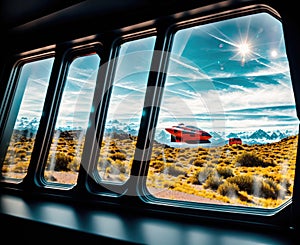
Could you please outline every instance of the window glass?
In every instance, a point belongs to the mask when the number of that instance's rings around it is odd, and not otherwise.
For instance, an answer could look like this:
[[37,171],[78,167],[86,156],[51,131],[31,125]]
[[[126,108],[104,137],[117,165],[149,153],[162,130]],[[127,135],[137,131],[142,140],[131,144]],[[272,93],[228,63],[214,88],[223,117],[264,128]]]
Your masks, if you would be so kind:
[[17,107],[18,111],[12,134],[6,154],[3,162],[2,173],[2,177],[9,179],[22,180],[26,175],[28,168],[39,124],[48,85],[53,62],[54,58],[47,58],[47,59],[35,61],[24,64],[21,69],[15,96],[12,108],[12,114]]
[[295,103],[281,22],[266,12],[183,29],[175,33],[160,112],[157,125],[146,186],[152,195],[162,199],[191,201],[195,203],[209,203],[266,208],[275,208],[291,198],[293,190],[299,121],[296,114]]
[[138,40],[127,42],[121,45],[119,55],[117,59],[117,63],[116,74],[113,83],[107,117],[104,130],[104,135],[101,144],[99,159],[97,166],[98,171],[101,181],[107,182],[118,183],[124,182],[128,179],[134,154],[135,146],[137,138],[146,89],[152,56],[154,47],[155,37],[148,37]]
[[44,176],[45,180],[50,183],[70,184],[74,185],[76,183],[77,179],[86,132],[88,125],[89,117],[92,107],[92,101],[97,78],[97,74],[100,62],[100,57],[96,54],[89,55],[76,58],[70,65],[66,81],[63,92],[61,103],[59,108],[58,117],[55,126],[55,130],[46,165]]

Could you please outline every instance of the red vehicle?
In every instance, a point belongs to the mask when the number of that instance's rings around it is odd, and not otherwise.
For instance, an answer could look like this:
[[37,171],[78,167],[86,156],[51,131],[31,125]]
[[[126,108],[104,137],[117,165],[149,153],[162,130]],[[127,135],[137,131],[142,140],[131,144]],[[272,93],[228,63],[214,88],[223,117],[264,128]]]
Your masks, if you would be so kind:
[[183,142],[191,144],[208,143],[210,143],[209,139],[212,137],[210,134],[194,126],[186,126],[183,124],[178,124],[180,125],[169,127],[171,128],[165,128],[165,130],[171,134],[171,142]]
[[235,145],[233,144],[241,145],[242,143],[242,142],[241,138],[229,138],[229,145]]

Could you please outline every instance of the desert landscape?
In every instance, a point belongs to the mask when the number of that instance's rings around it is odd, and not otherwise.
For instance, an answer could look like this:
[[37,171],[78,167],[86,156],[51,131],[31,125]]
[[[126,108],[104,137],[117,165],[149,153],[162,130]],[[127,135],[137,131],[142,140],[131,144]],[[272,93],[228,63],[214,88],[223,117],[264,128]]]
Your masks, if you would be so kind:
[[158,144],[154,145],[150,167],[147,182],[150,192],[154,188],[154,195],[158,197],[179,200],[188,200],[176,195],[166,197],[165,193],[156,190],[160,189],[169,190],[190,194],[196,196],[203,197],[204,202],[216,201],[226,204],[250,206],[270,208],[276,207],[291,197],[293,189],[293,182],[295,170],[297,143],[298,136],[291,136],[278,142],[261,145],[227,145],[209,148],[204,148],[200,146],[196,148],[182,148],[164,147]]
[[[199,145],[195,147],[173,147],[154,141],[146,185],[151,194],[158,198],[206,203],[216,203],[228,205],[237,205],[270,208],[277,207],[292,196],[295,169],[298,135],[294,135],[274,143],[249,145],[245,144],[239,145],[225,145],[206,148]],[[60,132],[59,137],[54,138],[46,165],[44,177],[49,182],[55,182],[63,184],[76,184],[84,140],[79,132],[73,131]],[[126,134],[114,134],[107,135],[102,141],[97,168],[101,180],[119,183],[123,183],[130,177],[130,171],[135,149],[136,138]],[[25,177],[27,171],[34,142],[34,137],[25,135],[19,132],[15,132],[3,163],[2,172],[3,177],[21,179]]]

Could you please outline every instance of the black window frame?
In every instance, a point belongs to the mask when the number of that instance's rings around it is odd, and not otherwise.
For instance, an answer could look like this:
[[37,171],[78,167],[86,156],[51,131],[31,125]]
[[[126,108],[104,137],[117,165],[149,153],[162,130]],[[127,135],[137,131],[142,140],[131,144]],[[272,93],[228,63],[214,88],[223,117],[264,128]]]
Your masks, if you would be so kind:
[[[140,161],[134,160],[131,171],[131,176],[138,176],[138,178],[131,178],[123,185],[119,186],[115,185],[106,187],[116,188],[116,193],[124,193],[116,198],[114,191],[108,193],[105,187],[99,187],[84,169],[80,168],[77,184],[71,188],[64,186],[45,185],[41,178],[43,169],[41,164],[47,155],[59,104],[59,99],[61,95],[70,57],[74,57],[79,54],[81,50],[85,51],[94,48],[94,41],[82,46],[77,50],[78,46],[73,44],[62,45],[55,49],[55,58],[50,83],[52,87],[58,94],[47,95],[47,101],[51,102],[46,114],[47,118],[41,119],[39,133],[35,145],[40,145],[35,149],[31,162],[36,162],[30,165],[26,176],[21,184],[0,182],[0,187],[28,191],[44,196],[52,195],[67,199],[72,198],[80,203],[78,196],[82,195],[87,198],[83,202],[98,204],[103,203],[117,204],[122,203],[129,205],[134,201],[134,205],[147,209],[199,218],[206,217],[220,220],[229,219],[242,223],[246,222],[251,223],[267,224],[273,226],[282,226],[282,222],[289,228],[290,222],[297,223],[296,217],[300,217],[300,213],[298,205],[300,198],[300,185],[299,168],[296,168],[294,191],[292,200],[281,207],[270,212],[256,212],[256,208],[252,211],[247,206],[248,212],[244,214],[245,210],[234,207],[227,209],[205,204],[196,210],[192,204],[184,202],[180,208],[176,202],[164,202],[160,200],[153,199],[146,190],[145,185],[151,152],[151,146],[154,136],[148,132],[155,130],[166,75],[165,72],[168,65],[168,53],[172,45],[172,36],[175,30],[198,23],[206,23],[216,20],[220,20],[258,12],[265,11],[279,18],[274,9],[265,5],[255,5],[246,8],[236,9],[231,12],[222,11],[212,14],[201,13],[199,17],[184,16],[182,20],[170,19],[152,24],[155,28],[151,27],[151,34],[155,30],[157,37],[154,50],[161,53],[153,58],[147,87],[153,87],[157,89],[146,91],[145,101],[152,100],[151,106],[144,106],[143,110],[146,116],[142,118],[136,148],[135,159],[143,159]],[[102,85],[97,85],[95,92],[102,100],[96,115],[90,116],[97,119],[94,125],[96,131],[88,131],[86,135],[92,137],[88,144],[85,143],[83,159],[89,159],[89,167],[93,170],[98,149],[94,144],[102,137],[105,120],[101,119],[99,115],[105,116],[107,112],[106,108],[109,103],[109,95],[102,94],[105,89],[101,86],[110,86],[111,77],[113,73],[114,64],[110,64],[108,68],[100,71],[99,79],[103,81]],[[101,47],[101,64],[117,56],[118,45],[124,41],[140,37],[140,32],[134,29],[129,38],[115,34],[103,40],[109,45]],[[13,95],[12,91],[15,85],[9,81],[1,108],[1,124],[2,131],[0,136],[6,135],[6,117],[10,112],[9,104]],[[297,90],[298,86],[292,77],[296,100],[299,101]],[[10,81],[14,81],[19,69],[13,69]],[[297,165],[299,165],[299,154],[297,154]],[[295,67],[291,67],[292,74]],[[54,111],[50,108],[55,107]],[[144,28],[148,30],[149,26]]]
[[[93,106],[97,109],[95,115],[91,115],[94,119],[95,124],[91,124],[91,129],[94,128],[94,130],[90,130],[87,132],[88,138],[93,139],[90,142],[91,151],[83,156],[86,157],[91,156],[89,164],[88,172],[86,175],[87,190],[91,193],[105,197],[118,197],[131,193],[135,193],[135,189],[131,190],[132,184],[134,182],[132,179],[134,168],[136,167],[133,162],[129,177],[124,183],[109,183],[109,181],[102,181],[98,173],[97,167],[101,146],[100,146],[103,138],[107,115],[109,107],[111,93],[114,85],[114,80],[119,52],[121,45],[127,42],[133,41],[157,35],[155,29],[151,28],[148,30],[115,38],[111,43],[111,51],[106,64],[102,64],[100,76],[104,78],[101,81],[102,85],[99,91],[99,97],[96,96]],[[147,88],[145,92],[147,93]]]
[[[89,43],[71,47],[62,50],[61,56],[57,56],[57,67],[54,67],[53,71],[55,74],[55,69],[59,70],[57,78],[54,75],[50,82],[56,87],[53,90],[54,94],[50,92],[45,103],[50,105],[46,111],[44,112],[46,116],[47,120],[44,125],[44,131],[38,135],[41,137],[39,138],[40,142],[44,142],[40,146],[41,148],[36,151],[38,155],[36,159],[37,164],[39,165],[33,168],[31,173],[36,172],[33,176],[36,184],[41,187],[45,187],[49,188],[66,190],[74,188],[74,184],[66,184],[47,182],[44,177],[44,173],[49,152],[54,132],[54,128],[56,123],[59,109],[60,106],[66,80],[69,70],[71,64],[76,58],[86,56],[90,54],[97,54],[100,59],[100,65],[101,63],[101,56],[103,52],[102,44],[98,41],[94,41]],[[96,88],[92,96],[96,96],[95,95]],[[85,151],[85,143],[84,147],[83,151]],[[99,74],[100,67],[97,73]],[[96,82],[96,87],[97,87],[98,82]],[[80,168],[83,166],[80,164]]]
[[[147,145],[145,145],[144,150],[146,153],[143,159],[142,166],[146,166],[143,170],[143,175],[139,176],[139,194],[144,202],[156,205],[169,206],[170,210],[180,207],[182,211],[190,214],[193,213],[200,216],[205,215],[208,213],[214,217],[219,212],[220,217],[228,219],[227,212],[230,213],[231,218],[238,220],[242,219],[243,220],[251,221],[255,220],[254,216],[260,221],[268,223],[274,225],[278,222],[289,222],[291,212],[296,210],[293,200],[298,199],[296,189],[296,183],[298,181],[296,170],[294,180],[295,184],[292,198],[285,203],[278,207],[270,210],[261,208],[243,207],[223,206],[197,203],[198,207],[197,209],[193,202],[168,200],[157,198],[153,196],[149,193],[145,184],[151,156],[151,150],[147,149]],[[237,17],[249,15],[262,12],[267,13],[279,20],[281,20],[279,14],[271,7],[264,5],[258,5],[240,9],[239,8],[229,12],[221,12],[207,16],[202,16],[198,18],[186,20],[172,24],[170,26],[164,33],[166,40],[163,42],[172,44],[173,33],[184,28],[195,26],[201,24],[205,24]],[[155,121],[148,130],[154,130],[156,126],[159,110],[159,108],[154,113],[151,121]],[[161,94],[163,94],[165,74],[161,77],[162,84],[156,85],[162,90]],[[297,97],[293,79],[292,78],[292,83],[294,90],[295,97]],[[153,132],[150,141],[154,140],[154,134]],[[169,52],[170,50],[166,48],[162,51]],[[299,154],[297,154],[297,161],[298,163]],[[143,128],[140,130],[145,130],[148,128]],[[167,63],[164,68],[165,70],[167,67]],[[159,102],[157,102],[157,106],[159,106]],[[150,149],[152,146],[150,142]],[[160,101],[161,97],[157,100]]]
[[[54,58],[53,65],[55,60],[55,52],[53,47],[48,47],[43,51],[33,51],[28,53],[23,56],[22,54],[14,56],[10,62],[12,66],[8,66],[11,70],[10,76],[8,80],[3,101],[2,100],[1,111],[2,116],[0,123],[2,129],[0,135],[0,141],[1,145],[5,145],[7,147],[1,147],[0,156],[0,166],[2,170],[3,161],[6,155],[7,148],[10,141],[13,133],[13,129],[19,112],[19,107],[22,100],[16,101],[17,92],[18,93],[24,92],[25,87],[23,88],[19,88],[19,79],[23,66],[28,63],[38,61],[44,59],[50,58]],[[25,180],[26,176],[22,179],[7,179],[7,184],[10,185],[20,184]],[[27,171],[27,175],[31,164],[29,164]],[[50,74],[49,83],[48,87],[50,85],[51,75]],[[2,178],[2,173],[0,173],[0,177]],[[21,89],[23,91],[17,91]],[[41,121],[43,116],[41,115]],[[31,160],[33,155],[31,154]],[[36,139],[34,144],[36,144]]]

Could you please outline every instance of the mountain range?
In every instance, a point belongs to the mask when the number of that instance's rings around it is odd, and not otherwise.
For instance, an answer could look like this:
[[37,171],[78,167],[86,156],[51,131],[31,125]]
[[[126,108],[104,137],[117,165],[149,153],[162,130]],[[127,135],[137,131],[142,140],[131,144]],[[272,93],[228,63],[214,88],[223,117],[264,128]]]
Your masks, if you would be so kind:
[[[243,143],[251,145],[256,144],[263,144],[275,142],[287,137],[298,134],[298,131],[294,130],[287,129],[281,130],[268,130],[258,129],[253,131],[231,132],[225,134],[222,132],[208,131],[212,136],[210,145],[222,145],[227,143],[229,138],[237,137],[242,139]],[[138,124],[132,123],[128,124],[115,119],[107,122],[106,124],[105,133],[129,134],[135,136],[138,134]],[[20,117],[17,121],[14,128],[20,131],[25,130],[29,131],[34,134],[36,133],[40,121],[35,118],[31,120],[25,117]],[[155,140],[164,144],[170,144],[170,134],[163,129],[156,128]],[[69,125],[65,127],[60,127],[59,130],[62,131],[77,130],[81,130],[81,128],[71,129]]]

